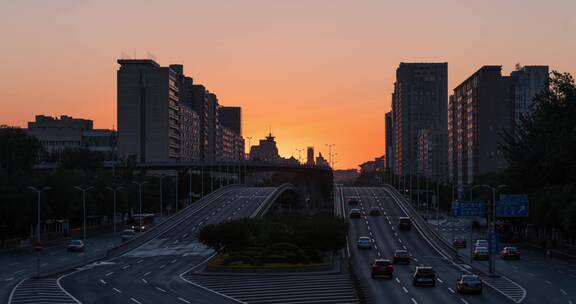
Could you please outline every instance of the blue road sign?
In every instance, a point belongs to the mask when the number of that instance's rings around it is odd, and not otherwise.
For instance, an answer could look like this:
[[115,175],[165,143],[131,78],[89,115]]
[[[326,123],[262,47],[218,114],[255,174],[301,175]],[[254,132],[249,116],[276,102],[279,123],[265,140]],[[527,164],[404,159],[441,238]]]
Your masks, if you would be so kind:
[[489,234],[489,238],[488,240],[489,244],[489,248],[490,254],[494,255],[499,253],[499,237],[498,233],[494,232]]
[[454,201],[452,204],[452,215],[458,217],[473,217],[484,216],[485,212],[485,203],[482,201]]
[[528,217],[529,213],[529,204],[527,195],[521,194],[504,194],[500,196],[500,200],[496,202],[496,217]]

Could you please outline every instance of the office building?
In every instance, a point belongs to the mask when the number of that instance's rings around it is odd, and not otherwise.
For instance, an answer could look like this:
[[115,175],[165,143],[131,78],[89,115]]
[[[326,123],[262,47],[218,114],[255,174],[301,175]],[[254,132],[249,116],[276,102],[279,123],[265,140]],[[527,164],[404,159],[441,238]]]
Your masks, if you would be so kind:
[[307,147],[307,160],[306,165],[310,166],[314,166],[315,164],[314,155],[315,155],[314,151],[314,147]]
[[[394,172],[399,175],[415,175],[418,171],[417,153],[419,132],[426,129],[446,134],[447,110],[446,106],[447,94],[447,63],[401,63],[396,71],[396,80],[392,97],[392,111],[391,115],[393,135],[392,133],[393,143],[392,160]],[[435,142],[431,144],[434,154],[441,157],[446,155],[446,146],[441,142]],[[436,180],[445,180],[445,169],[437,167],[437,171],[432,173],[432,178]]]
[[478,175],[500,171],[507,166],[503,155],[499,148],[499,141],[501,132],[512,132],[514,123],[515,85],[515,77],[501,75],[501,66],[483,66],[454,89],[449,101],[448,122],[448,174],[449,180],[460,185],[470,185]]
[[516,78],[515,92],[514,114],[515,122],[519,124],[521,116],[530,114],[534,106],[534,97],[538,94],[548,85],[549,79],[549,70],[548,66],[526,66],[522,67],[518,66],[516,70],[511,73],[512,77]]

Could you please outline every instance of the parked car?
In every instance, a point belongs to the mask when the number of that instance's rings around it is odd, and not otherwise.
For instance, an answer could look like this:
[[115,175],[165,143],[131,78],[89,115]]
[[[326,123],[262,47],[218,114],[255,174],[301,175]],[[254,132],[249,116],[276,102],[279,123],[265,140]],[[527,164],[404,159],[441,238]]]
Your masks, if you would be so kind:
[[458,281],[457,282],[457,291],[460,293],[477,293],[482,294],[483,284],[480,278],[476,275],[462,275]]
[[67,247],[67,251],[72,252],[83,252],[85,248],[85,246],[82,240],[70,240]]
[[473,252],[473,259],[476,260],[488,260],[490,255],[487,247],[476,247]]
[[411,257],[409,253],[405,250],[396,250],[393,257],[393,263],[396,264],[404,264],[409,265],[411,262]]
[[379,208],[377,207],[372,207],[369,212],[369,215],[372,216],[380,216],[381,214],[381,212]]
[[372,239],[371,241],[370,237],[364,236],[360,236],[357,242],[357,248],[360,249],[372,249]]
[[129,240],[135,237],[136,234],[134,230],[132,229],[127,229],[122,232],[121,237],[122,242],[128,241]]
[[393,265],[391,261],[387,259],[375,259],[373,263],[371,265],[371,276],[372,278],[376,278],[381,276],[389,278],[393,278],[394,269]]
[[349,213],[349,217],[352,218],[361,218],[361,213],[360,209],[353,208],[355,209],[351,209]]
[[510,246],[506,246],[508,247],[505,247],[501,250],[500,255],[501,259],[515,259],[519,260],[520,258],[520,252],[516,247]]
[[466,248],[467,246],[467,242],[465,238],[459,237],[454,237],[453,240],[453,246],[456,248]]
[[432,267],[420,267],[420,266],[415,269],[413,276],[412,281],[413,286],[430,286],[434,287],[436,282],[436,279],[435,272]]
[[399,217],[398,228],[401,230],[410,230],[412,225],[411,224],[411,219],[408,217]]

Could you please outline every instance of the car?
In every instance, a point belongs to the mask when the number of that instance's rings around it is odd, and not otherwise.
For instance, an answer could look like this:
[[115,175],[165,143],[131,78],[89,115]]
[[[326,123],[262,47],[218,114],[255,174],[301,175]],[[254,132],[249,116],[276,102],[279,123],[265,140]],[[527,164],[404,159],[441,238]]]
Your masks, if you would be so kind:
[[488,260],[490,255],[487,247],[476,247],[473,252],[473,259],[476,260]]
[[393,265],[391,261],[387,259],[375,259],[373,263],[371,265],[371,276],[372,278],[376,278],[381,276],[384,277],[391,278],[393,277],[394,269]]
[[369,215],[372,216],[380,216],[381,214],[381,212],[379,208],[377,207],[372,207],[369,212]]
[[516,247],[510,246],[506,246],[508,247],[504,247],[500,253],[501,260],[502,259],[515,259],[519,260],[520,258],[520,252]]
[[489,244],[487,240],[482,239],[478,239],[478,241],[477,239],[474,245],[474,248],[479,247],[489,247]]
[[465,239],[461,237],[457,237],[453,238],[453,243],[452,241],[453,247],[458,248],[465,248],[467,247],[467,243],[466,239]]
[[401,230],[410,230],[412,225],[411,224],[411,219],[408,217],[399,217],[398,228]]
[[412,282],[413,286],[430,286],[434,287],[436,283],[436,279],[435,272],[432,267],[420,266],[419,266],[415,268],[414,273],[412,278]]
[[372,249],[372,239],[371,241],[370,237],[364,236],[360,236],[357,242],[357,248],[360,249]]
[[457,291],[460,293],[476,293],[480,294],[482,293],[483,285],[482,281],[477,275],[473,275],[467,274],[461,276],[459,280],[458,278],[457,285]]
[[411,257],[409,253],[405,250],[396,250],[392,259],[394,264],[404,264],[409,265],[411,262]]
[[83,252],[85,248],[85,246],[82,240],[70,240],[67,247],[67,251],[72,252]]
[[129,240],[135,237],[136,234],[134,230],[132,229],[126,229],[125,231],[124,229],[121,235],[122,242],[128,241]]
[[352,218],[361,218],[361,213],[359,209],[353,208],[355,209],[351,209],[349,213],[349,217]]
[[359,204],[359,203],[358,199],[354,198],[350,198],[348,201],[348,205],[353,206],[358,206]]
[[136,232],[142,232],[146,230],[147,230],[147,226],[145,225],[132,225],[131,228],[133,230]]

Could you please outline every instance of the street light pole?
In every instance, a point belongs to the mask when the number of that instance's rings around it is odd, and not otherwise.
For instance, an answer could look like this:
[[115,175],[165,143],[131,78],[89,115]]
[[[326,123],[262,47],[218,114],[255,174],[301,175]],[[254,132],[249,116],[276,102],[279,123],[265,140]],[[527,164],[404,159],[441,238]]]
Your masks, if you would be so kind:
[[142,229],[142,186],[148,182],[146,181],[139,182],[133,181],[134,184],[138,185],[139,189],[139,215],[140,213],[139,219],[140,229]]
[[117,191],[124,188],[121,186],[120,186],[113,188],[111,187],[107,187],[105,188],[113,193],[113,235],[115,239],[116,237],[117,230],[116,227],[116,216],[117,196]]
[[41,207],[41,195],[43,191],[46,191],[51,189],[51,187],[43,187],[39,189],[35,187],[31,186],[28,186],[28,190],[29,189],[36,192],[37,194],[37,221],[36,230],[37,244],[40,244],[41,241],[40,230]]
[[79,190],[81,193],[82,191],[83,210],[83,241],[85,244],[86,240],[86,191],[88,191],[94,188],[95,187],[91,186],[84,188],[77,186],[75,186],[74,189]]

